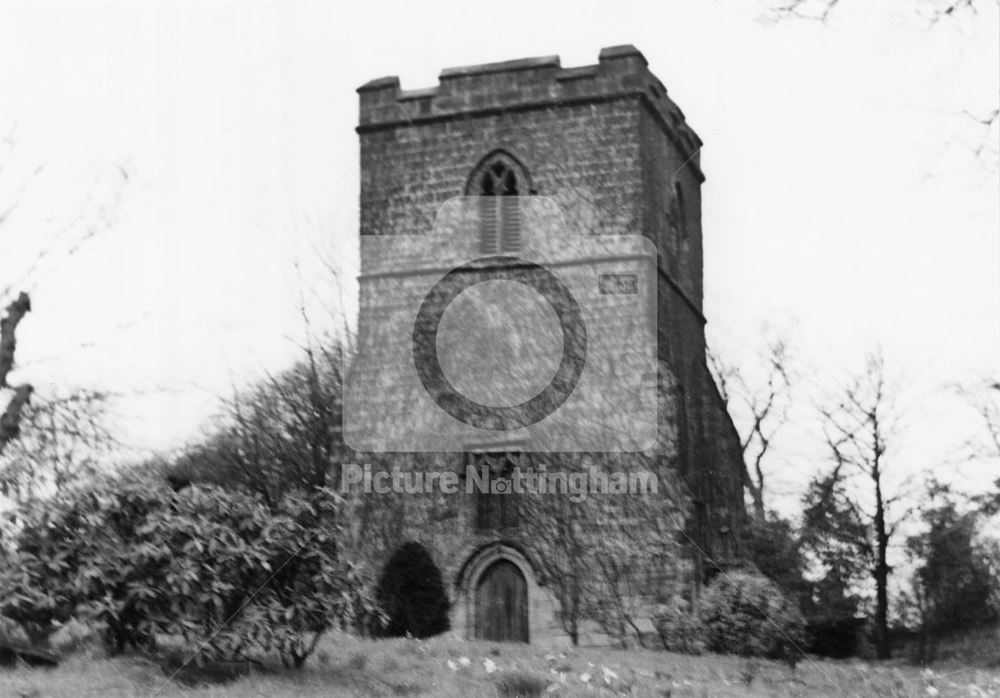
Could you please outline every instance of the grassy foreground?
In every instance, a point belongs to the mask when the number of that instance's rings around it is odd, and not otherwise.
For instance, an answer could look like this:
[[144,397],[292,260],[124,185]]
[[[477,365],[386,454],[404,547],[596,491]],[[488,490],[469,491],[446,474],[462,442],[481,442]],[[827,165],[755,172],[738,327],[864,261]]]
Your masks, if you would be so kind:
[[463,642],[452,639],[369,641],[341,635],[330,637],[303,669],[296,671],[264,670],[223,685],[186,685],[170,680],[158,665],[141,657],[102,658],[80,651],[54,669],[0,669],[0,697],[37,698],[52,696],[99,696],[106,698],[141,696],[178,696],[230,698],[249,696],[429,696],[445,698],[536,696],[607,696],[723,698],[756,696],[949,697],[1000,698],[1000,669],[983,670],[950,666],[927,670],[903,665],[871,664],[858,661],[804,661],[794,670],[784,664],[711,655],[690,656],[642,650],[629,651],[586,648],[549,651],[530,646]]

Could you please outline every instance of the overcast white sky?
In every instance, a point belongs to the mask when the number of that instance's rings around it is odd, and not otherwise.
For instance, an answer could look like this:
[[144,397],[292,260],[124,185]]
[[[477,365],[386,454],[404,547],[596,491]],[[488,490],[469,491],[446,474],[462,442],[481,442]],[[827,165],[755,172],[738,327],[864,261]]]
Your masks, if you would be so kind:
[[[977,128],[964,111],[983,116],[998,103],[997,6],[981,2],[981,12],[928,28],[913,10],[920,2],[843,0],[825,26],[814,22],[762,23],[762,2],[508,2],[501,3],[165,2],[77,3],[0,3],[0,134],[15,138],[0,175],[0,202],[21,201],[0,232],[0,287],[20,279],[36,254],[78,216],[120,198],[110,226],[73,256],[51,259],[29,280],[34,307],[20,331],[20,378],[38,385],[92,384],[145,393],[128,401],[127,437],[137,445],[160,448],[178,445],[193,435],[219,395],[265,370],[278,370],[296,354],[293,341],[304,329],[295,307],[303,289],[321,289],[321,299],[306,295],[315,312],[339,306],[319,258],[335,259],[345,271],[349,306],[356,269],[358,191],[357,86],[374,77],[399,74],[405,89],[433,86],[442,67],[559,53],[564,67],[595,63],[601,46],[635,43],[704,141],[705,308],[714,342],[734,357],[754,342],[761,322],[796,323],[794,337],[811,373],[822,375],[854,364],[877,342],[919,400],[947,382],[1000,371],[1000,207],[997,190],[996,135]],[[945,447],[936,424],[955,405],[933,400],[921,423],[929,454]]]

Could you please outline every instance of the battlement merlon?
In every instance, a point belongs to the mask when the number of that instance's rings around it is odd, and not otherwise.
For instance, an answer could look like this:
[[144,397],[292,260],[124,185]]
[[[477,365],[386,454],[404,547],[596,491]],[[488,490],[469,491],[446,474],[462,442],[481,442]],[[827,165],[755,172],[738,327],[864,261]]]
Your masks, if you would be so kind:
[[414,90],[402,90],[397,76],[378,78],[359,87],[360,107],[358,133],[362,133],[432,121],[528,109],[540,109],[569,104],[636,98],[645,104],[666,134],[703,179],[700,171],[698,152],[702,142],[695,132],[688,126],[680,109],[668,96],[663,84],[648,68],[648,63],[640,51],[630,44],[601,49],[598,64],[563,69],[558,56],[548,56],[445,69],[439,74],[439,86]]

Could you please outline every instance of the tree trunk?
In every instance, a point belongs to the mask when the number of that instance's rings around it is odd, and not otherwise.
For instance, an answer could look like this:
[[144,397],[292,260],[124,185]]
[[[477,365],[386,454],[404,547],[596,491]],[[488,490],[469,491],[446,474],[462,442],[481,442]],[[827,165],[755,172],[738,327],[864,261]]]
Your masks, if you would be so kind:
[[22,410],[29,401],[32,391],[32,385],[9,386],[8,379],[9,374],[14,368],[16,344],[16,328],[25,315],[32,309],[28,294],[21,292],[6,308],[3,316],[0,320],[0,388],[12,388],[15,393],[0,416],[0,453],[5,445],[18,436]]
[[751,498],[752,504],[752,516],[754,520],[763,523],[766,518],[765,508],[763,498],[763,488],[762,484],[755,484],[752,479],[748,468],[744,464],[743,477],[743,481],[745,489]]
[[931,654],[929,644],[928,630],[926,622],[922,622],[919,633],[918,652],[918,660],[921,666],[927,666],[931,660]]
[[887,585],[889,570],[887,559],[888,536],[886,531],[885,508],[881,487],[879,470],[876,462],[873,471],[873,478],[875,482],[876,504],[875,524],[877,541],[877,556],[875,573],[876,589],[876,650],[878,659],[889,659],[891,654],[888,628],[888,594]]

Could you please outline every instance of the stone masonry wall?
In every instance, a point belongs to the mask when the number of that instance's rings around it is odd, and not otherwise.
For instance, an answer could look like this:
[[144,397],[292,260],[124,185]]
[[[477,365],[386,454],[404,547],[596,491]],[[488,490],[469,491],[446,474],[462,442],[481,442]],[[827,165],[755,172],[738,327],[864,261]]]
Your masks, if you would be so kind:
[[[445,70],[437,87],[403,92],[397,78],[380,78],[360,87],[361,190],[360,235],[418,235],[430,232],[438,209],[447,199],[467,193],[468,179],[481,160],[499,148],[521,162],[529,175],[531,193],[552,197],[562,206],[570,228],[586,233],[644,234],[658,246],[658,355],[671,380],[660,417],[671,442],[659,445],[658,452],[685,481],[695,507],[685,533],[715,563],[726,566],[742,557],[744,519],[738,438],[706,367],[703,317],[700,142],[636,48],[628,46],[602,50],[598,65],[564,69],[556,56]],[[358,534],[379,550],[374,559],[389,556],[391,541],[418,540],[426,545],[444,571],[455,599],[455,631],[464,635],[467,599],[460,598],[461,573],[471,556],[489,547],[491,537],[473,530],[470,503],[427,495],[358,503]],[[561,633],[554,622],[555,602],[533,576],[529,576],[532,639],[556,641]],[[362,267],[361,327],[393,309],[394,299],[385,297],[378,268]],[[433,462],[457,470],[465,465],[463,455],[426,454],[419,456],[391,456],[382,460],[420,469]],[[684,194],[682,229],[671,229],[676,184]],[[530,565],[530,547],[508,539],[519,555]],[[696,564],[703,574],[712,565],[695,553]]]

